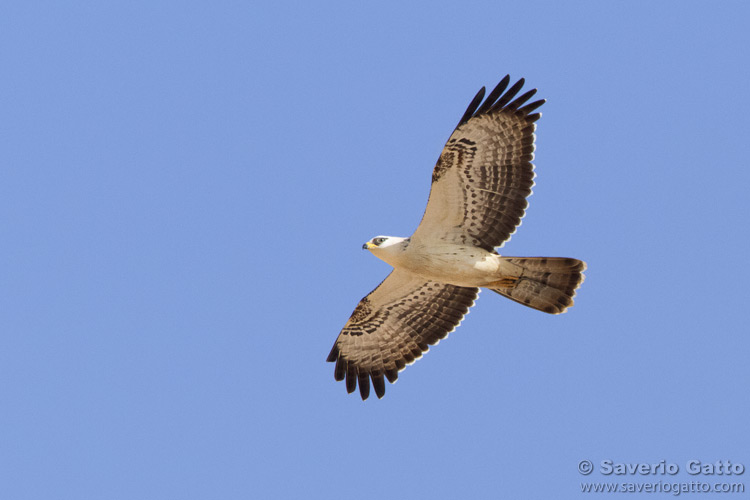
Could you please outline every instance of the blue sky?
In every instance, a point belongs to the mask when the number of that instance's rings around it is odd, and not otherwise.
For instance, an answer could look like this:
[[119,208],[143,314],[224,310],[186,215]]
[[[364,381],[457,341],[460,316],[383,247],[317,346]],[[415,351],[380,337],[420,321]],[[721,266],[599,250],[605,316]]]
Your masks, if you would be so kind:
[[[580,482],[612,480],[598,471],[600,461],[680,464],[677,476],[619,476],[616,481],[690,481],[685,462],[729,460],[750,466],[749,338],[747,324],[748,243],[749,9],[743,2],[379,2],[129,2],[9,2],[0,15],[0,401],[0,497],[9,499],[402,497],[415,498],[583,498]],[[324,358],[353,308],[390,270],[360,247],[375,234],[410,235],[422,216],[434,164],[448,136],[478,88],[496,84],[506,73],[523,78],[547,100],[537,129],[536,184],[523,225],[502,252],[509,255],[572,256],[588,261],[587,279],[568,315],[547,316],[486,292],[457,331],[404,372],[382,400],[348,395]],[[598,467],[589,477],[578,474],[577,465],[586,458]],[[701,479],[742,480],[750,489],[750,473]],[[665,492],[628,498],[670,497]]]

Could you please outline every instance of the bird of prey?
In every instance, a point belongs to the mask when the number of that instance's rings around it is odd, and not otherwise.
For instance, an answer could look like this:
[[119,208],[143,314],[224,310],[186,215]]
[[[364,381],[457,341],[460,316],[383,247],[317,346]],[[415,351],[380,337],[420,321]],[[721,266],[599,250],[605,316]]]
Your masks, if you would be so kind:
[[401,370],[454,330],[477,298],[480,288],[487,288],[516,302],[550,314],[562,313],[572,306],[575,291],[583,281],[584,262],[573,258],[551,257],[507,257],[499,255],[495,249],[507,241],[521,222],[534,181],[533,160],[535,123],[542,115],[534,112],[546,101],[538,100],[526,104],[537,91],[531,90],[516,97],[525,83],[522,78],[509,88],[510,76],[505,76],[483,102],[485,87],[474,97],[446,144],[433,170],[430,194],[423,218],[411,237],[377,236],[362,246],[395,268],[381,284],[360,301],[335,342],[326,361],[335,362],[334,379],[345,382],[347,392],[352,393],[358,385],[362,400],[368,399],[371,381],[378,399],[385,395],[385,377],[393,384]]

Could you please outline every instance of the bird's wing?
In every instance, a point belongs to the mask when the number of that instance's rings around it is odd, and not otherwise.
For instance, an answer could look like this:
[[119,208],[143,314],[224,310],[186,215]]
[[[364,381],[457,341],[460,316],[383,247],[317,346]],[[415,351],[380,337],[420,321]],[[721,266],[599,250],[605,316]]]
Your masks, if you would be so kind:
[[532,161],[533,157],[535,121],[542,115],[533,112],[546,101],[540,100],[525,104],[535,93],[535,88],[516,98],[524,83],[523,78],[506,90],[510,79],[507,75],[482,103],[485,89],[481,89],[469,106],[444,148],[433,171],[431,191],[423,219],[412,236],[412,241],[428,242],[438,240],[481,247],[489,251],[507,241],[520,223],[528,205],[526,198],[530,195],[534,177]]
[[437,343],[457,327],[477,297],[478,289],[427,281],[406,271],[396,269],[376,288],[360,301],[338,337],[326,361],[336,362],[334,376],[337,381],[346,380],[347,392],[352,393],[359,383],[360,395],[364,401],[369,395],[371,381],[378,398],[382,398],[385,392],[384,376],[392,383],[397,379],[399,371],[417,359],[433,345]]

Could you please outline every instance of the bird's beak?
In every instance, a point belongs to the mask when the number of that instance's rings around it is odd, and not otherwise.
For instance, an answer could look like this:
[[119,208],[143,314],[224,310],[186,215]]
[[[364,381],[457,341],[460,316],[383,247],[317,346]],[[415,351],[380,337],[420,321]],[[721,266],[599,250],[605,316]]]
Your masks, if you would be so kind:
[[368,250],[372,249],[375,245],[370,242],[366,242],[362,247],[362,249]]

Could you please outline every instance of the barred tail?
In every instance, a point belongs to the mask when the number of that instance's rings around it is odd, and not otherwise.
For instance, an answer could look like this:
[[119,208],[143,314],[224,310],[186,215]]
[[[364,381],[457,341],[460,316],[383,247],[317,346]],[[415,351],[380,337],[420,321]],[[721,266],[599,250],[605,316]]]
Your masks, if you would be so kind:
[[505,278],[487,287],[493,291],[524,305],[551,314],[561,314],[574,304],[573,298],[576,290],[584,280],[583,272],[586,268],[586,264],[579,260],[570,258],[536,257],[529,258],[515,257],[503,257],[504,260],[522,268],[521,276]]

